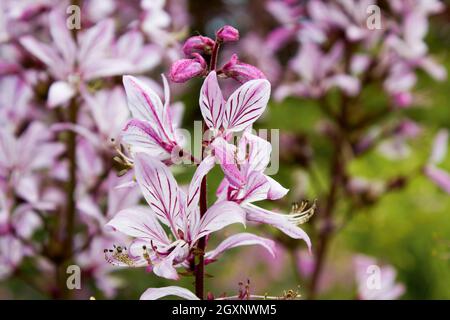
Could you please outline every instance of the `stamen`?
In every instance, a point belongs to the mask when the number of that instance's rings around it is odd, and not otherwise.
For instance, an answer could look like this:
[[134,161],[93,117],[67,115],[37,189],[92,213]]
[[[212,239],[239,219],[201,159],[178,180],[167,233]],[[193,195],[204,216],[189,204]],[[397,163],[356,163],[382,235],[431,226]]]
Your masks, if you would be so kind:
[[297,225],[306,223],[314,214],[316,209],[316,200],[314,200],[314,201],[310,208],[306,209],[308,206],[309,202],[307,201],[303,201],[299,204],[300,203],[293,203],[292,206],[291,212],[288,218],[291,221],[297,224]]
[[127,251],[126,247],[124,247],[113,245],[113,249],[104,249],[105,259],[107,262],[113,265],[120,266],[126,265],[132,267],[136,266],[135,262],[130,257],[127,252]]

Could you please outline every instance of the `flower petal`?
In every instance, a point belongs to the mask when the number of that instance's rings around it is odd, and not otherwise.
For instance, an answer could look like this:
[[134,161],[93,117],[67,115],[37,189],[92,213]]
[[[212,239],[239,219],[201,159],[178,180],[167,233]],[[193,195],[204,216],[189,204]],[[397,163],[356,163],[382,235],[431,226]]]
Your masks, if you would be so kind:
[[141,295],[140,299],[143,300],[155,300],[163,297],[172,295],[180,297],[189,300],[200,300],[197,296],[187,289],[181,287],[175,286],[166,286],[168,287],[154,288],[150,288],[148,289]]
[[275,241],[265,238],[249,233],[240,233],[231,236],[226,239],[219,244],[215,249],[211,251],[206,253],[205,258],[205,263],[212,262],[210,261],[214,260],[225,251],[232,248],[240,246],[253,245],[259,245],[263,247],[275,258]]
[[64,81],[58,81],[53,83],[50,87],[48,97],[48,106],[51,108],[58,106],[67,102],[75,95],[75,91],[73,87],[68,83]]
[[170,226],[175,235],[177,234],[175,227],[176,221],[180,212],[180,205],[178,197],[178,185],[170,171],[163,163],[144,153],[138,153],[135,157],[135,172],[136,178],[146,200],[159,219],[164,223]]
[[49,29],[55,45],[64,58],[65,63],[72,65],[75,61],[76,53],[76,45],[69,30],[66,25],[65,14],[65,8],[64,6],[58,7],[51,11],[49,15]]
[[199,103],[202,115],[208,127],[214,129],[218,129],[221,127],[223,119],[224,107],[225,102],[220,88],[217,80],[217,76],[215,71],[211,71],[205,79],[201,88]]
[[187,204],[188,212],[190,208],[195,209],[198,205],[198,201],[200,194],[200,190],[201,182],[204,176],[214,167],[215,163],[215,159],[213,156],[209,155],[201,162],[196,171],[189,186]]
[[238,223],[242,223],[245,227],[245,212],[240,206],[233,202],[229,201],[222,201],[215,204],[209,208],[205,214],[201,219],[199,227],[197,232],[193,239],[195,241],[213,232],[220,230],[225,227],[231,224]]
[[246,204],[242,207],[245,208],[247,221],[251,221],[259,223],[269,224],[278,229],[289,236],[295,239],[302,239],[307,243],[309,250],[311,247],[311,242],[309,236],[300,228],[295,224],[295,221],[290,221],[288,215],[281,214],[269,211],[250,204]]
[[240,188],[245,181],[245,179],[237,166],[235,158],[236,150],[235,146],[226,142],[222,137],[216,138],[212,144],[214,151],[215,156],[218,160],[225,175],[228,181],[234,186]]
[[[133,117],[142,120],[148,121],[161,138],[170,141],[174,140],[170,130],[171,125],[168,121],[167,111],[157,93],[149,87],[142,81],[132,76],[123,76],[123,82],[127,95],[128,105]],[[167,87],[166,98],[168,95],[168,89]]]
[[142,206],[137,206],[119,211],[112,220],[108,222],[106,226],[114,231],[118,231],[131,237],[153,240],[157,244],[169,245],[170,242],[164,230],[156,218],[155,213],[149,208]]
[[285,196],[288,193],[289,189],[284,188],[284,187],[272,178],[268,176],[265,177],[268,181],[270,187],[267,195],[268,199],[272,200],[276,200],[281,198]]
[[253,124],[261,115],[265,109],[270,96],[270,83],[264,79],[257,79],[255,80],[250,80],[237,89],[229,98],[226,103],[224,117],[224,121],[223,125],[226,130],[233,132],[241,131]]
[[263,172],[267,167],[270,161],[270,155],[272,150],[272,146],[268,141],[248,132],[245,132],[242,137],[239,143],[239,151],[243,159],[248,159],[246,162],[245,167],[247,171],[256,171]]
[[161,160],[164,160],[170,157],[171,148],[172,146],[165,144],[160,138],[151,125],[147,122],[137,119],[131,119],[126,125],[122,132],[122,141],[128,144],[132,147],[132,152],[144,152],[149,154]]
[[444,129],[443,129],[438,132],[438,133],[435,138],[433,143],[432,154],[431,154],[429,162],[433,164],[437,164],[441,163],[444,159],[447,153],[448,144],[449,136],[449,131]]
[[90,28],[85,32],[78,37],[79,50],[78,53],[78,59],[83,65],[87,65],[92,63],[96,61],[100,61],[111,44],[113,38],[114,28],[114,23],[111,19],[107,19],[98,23],[94,26]]
[[432,165],[429,165],[425,167],[424,171],[425,173],[428,177],[430,179],[444,191],[449,194],[450,194],[450,174],[447,172]]

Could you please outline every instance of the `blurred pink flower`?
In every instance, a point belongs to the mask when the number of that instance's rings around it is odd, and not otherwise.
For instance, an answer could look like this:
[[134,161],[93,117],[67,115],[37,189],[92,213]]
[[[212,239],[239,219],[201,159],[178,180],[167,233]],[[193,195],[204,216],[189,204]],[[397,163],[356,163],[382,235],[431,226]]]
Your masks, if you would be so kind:
[[354,258],[355,275],[358,286],[358,298],[361,300],[394,300],[402,296],[405,291],[404,285],[396,283],[396,270],[390,265],[379,266],[376,260],[370,257],[359,255]]
[[430,179],[444,191],[450,194],[450,174],[447,172],[437,167],[437,165],[443,162],[447,153],[448,145],[449,134],[448,130],[443,129],[439,131],[434,140],[432,151],[431,155],[427,164],[424,169],[424,172],[428,177]]
[[51,35],[53,42],[51,46],[43,43],[30,36],[23,36],[20,40],[21,45],[48,67],[49,72],[56,80],[51,86],[49,90],[48,105],[54,107],[65,103],[75,95],[79,87],[83,82],[98,78],[118,75],[135,70],[135,66],[127,59],[111,57],[110,53],[114,34],[114,24],[112,20],[104,20],[80,34],[77,38],[77,42],[74,41],[70,32],[67,27],[62,8],[58,7],[49,14],[48,21]]

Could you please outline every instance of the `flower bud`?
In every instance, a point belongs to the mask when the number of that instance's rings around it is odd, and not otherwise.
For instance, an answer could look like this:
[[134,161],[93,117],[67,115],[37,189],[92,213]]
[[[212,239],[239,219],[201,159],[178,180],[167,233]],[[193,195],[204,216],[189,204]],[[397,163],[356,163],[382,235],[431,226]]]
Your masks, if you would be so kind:
[[184,44],[182,49],[185,55],[189,57],[193,56],[193,53],[197,53],[202,54],[202,53],[211,54],[213,46],[214,46],[214,40],[208,37],[202,36],[193,36],[186,40]]
[[231,42],[238,41],[239,39],[239,31],[233,27],[228,25],[225,25],[216,32],[216,39],[222,42]]
[[233,54],[229,62],[224,65],[221,70],[225,75],[234,79],[241,83],[244,83],[250,80],[257,79],[264,79],[266,78],[262,71],[257,68],[256,67],[239,61],[237,55]]
[[172,64],[169,75],[170,80],[176,83],[182,83],[187,81],[195,77],[203,74],[207,70],[207,65],[205,61],[201,55],[197,53],[193,53],[194,59],[181,59]]

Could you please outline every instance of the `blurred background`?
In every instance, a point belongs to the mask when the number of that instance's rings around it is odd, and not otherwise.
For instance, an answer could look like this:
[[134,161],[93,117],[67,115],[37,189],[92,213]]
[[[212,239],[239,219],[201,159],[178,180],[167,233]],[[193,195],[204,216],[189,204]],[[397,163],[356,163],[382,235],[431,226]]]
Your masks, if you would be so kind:
[[[310,25],[314,22],[307,1],[214,0],[206,1],[187,1],[174,0],[147,2],[147,7],[140,1],[80,1],[82,30],[108,17],[115,20],[115,34],[119,36],[137,25],[144,35],[145,42],[158,46],[159,62],[140,74],[161,84],[159,73],[168,73],[172,62],[182,57],[181,46],[184,40],[193,34],[214,37],[215,30],[226,24],[236,27],[240,34],[240,41],[223,47],[219,62],[222,66],[234,52],[241,61],[257,66],[272,83],[272,98],[265,113],[256,124],[256,128],[280,129],[280,166],[274,178],[291,191],[282,200],[263,203],[264,207],[289,213],[293,202],[317,200],[317,211],[310,221],[302,225],[312,239],[314,254],[309,255],[303,242],[290,240],[270,228],[255,226],[259,233],[277,240],[277,258],[273,259],[261,249],[254,247],[237,248],[226,253],[218,262],[207,266],[206,290],[217,294],[234,294],[249,281],[250,290],[256,294],[278,296],[289,290],[298,291],[302,298],[308,298],[317,257],[315,250],[323,232],[323,213],[334,172],[331,166],[335,147],[333,111],[339,112],[341,95],[345,88],[337,86],[316,95],[295,93],[285,85],[306,75],[295,71],[295,58],[306,44],[302,37],[313,35],[324,36],[326,40],[317,42],[325,53],[341,38],[347,43],[343,53],[355,54],[357,45],[363,47],[365,53],[383,65],[376,51],[390,41],[386,33],[376,38],[377,45],[371,46],[361,40],[350,40],[332,23],[323,28],[326,18],[319,23],[322,35]],[[412,72],[418,78],[408,90],[408,104],[386,88],[387,73],[369,83],[364,81],[368,68],[354,76],[360,83],[360,90],[350,98],[354,103],[349,117],[357,123],[367,115],[375,115],[369,124],[349,138],[351,153],[345,163],[345,180],[334,204],[331,236],[314,297],[326,299],[351,299],[364,298],[357,269],[358,258],[397,272],[392,282],[401,285],[400,294],[391,297],[401,299],[450,299],[450,206],[449,187],[424,174],[437,133],[450,128],[450,85],[448,77],[432,77],[424,68],[414,67]],[[28,16],[20,12],[32,2],[2,0],[3,14],[1,53],[2,63],[1,81],[30,69],[39,69],[38,80],[31,80],[33,108],[44,110],[52,75],[41,76],[49,70],[47,66],[30,55],[18,39],[29,34],[49,44],[46,16],[57,3],[42,0],[42,7]],[[73,291],[68,298],[87,299],[92,296],[96,298],[138,299],[147,288],[175,284],[139,269],[121,269],[110,266],[103,258],[103,246],[89,242],[89,257],[83,260],[109,265],[106,270],[96,273],[95,267],[86,263],[82,268],[82,289]],[[15,249],[11,244],[1,244],[0,299],[37,299],[62,298],[51,287],[52,270],[48,263],[33,253],[25,253],[13,267],[5,267]],[[426,16],[429,24],[424,40],[428,48],[425,54],[430,56],[446,70],[450,70],[450,2],[444,0],[442,9]],[[197,97],[203,80],[198,78],[184,84],[171,83],[172,100],[184,103],[184,114],[181,127],[193,130],[193,120],[201,120]],[[93,93],[100,87],[120,86],[121,74],[116,74],[105,80],[89,80],[88,85]],[[37,246],[50,240],[41,225],[26,240]],[[175,170],[178,182],[188,184],[195,168],[182,167]],[[401,22],[387,2],[378,1],[385,18]],[[217,167],[208,177],[210,190],[215,190],[223,176]],[[2,86],[0,109],[15,103]],[[103,276],[114,283],[114,290],[108,294],[102,286]],[[440,170],[450,172],[450,154],[439,163]],[[183,277],[178,285],[191,288],[193,277]],[[272,34],[276,30],[282,33],[283,28],[290,30],[282,41]],[[365,137],[372,147],[360,151],[357,147]],[[6,67],[17,63],[22,71],[6,72]],[[90,238],[84,227],[78,227],[80,237]],[[211,241],[211,247],[226,235],[226,231]],[[113,159],[114,147],[102,154]],[[319,74],[319,63],[312,66],[312,74]],[[398,126],[402,124],[412,130],[405,134]],[[12,49],[20,51],[20,57],[10,53]],[[0,234],[5,243],[7,231]],[[209,197],[211,204],[216,196],[211,193]],[[85,219],[78,219],[75,223],[84,224]],[[391,80],[400,83],[403,77]],[[362,2],[354,0],[354,6]]]

